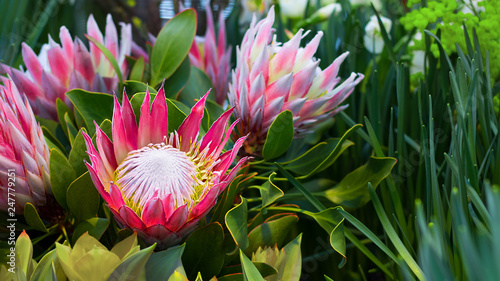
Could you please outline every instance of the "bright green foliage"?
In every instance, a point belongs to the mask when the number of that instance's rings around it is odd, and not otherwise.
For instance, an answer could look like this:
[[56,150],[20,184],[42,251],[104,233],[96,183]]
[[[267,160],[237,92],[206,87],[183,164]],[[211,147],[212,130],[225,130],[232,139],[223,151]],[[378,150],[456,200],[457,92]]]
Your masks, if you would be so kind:
[[[479,8],[474,14],[460,10],[466,5],[456,0],[429,0],[426,7],[419,1],[408,1],[408,7],[414,9],[401,18],[401,22],[405,29],[409,31],[415,28],[419,31],[423,33],[425,29],[429,30],[436,34],[437,30],[441,30],[441,42],[444,49],[449,55],[457,52],[456,43],[462,50],[466,50],[466,43],[463,25],[467,27],[468,35],[471,39],[475,28],[483,56],[484,57],[488,49],[491,65],[490,73],[492,78],[498,78],[500,74],[500,49],[497,47],[500,42],[500,1],[484,1],[478,2]],[[413,48],[416,50],[425,50],[425,41],[423,38],[416,42]],[[431,45],[430,50],[435,57],[439,57],[439,50],[438,46],[435,42]]]

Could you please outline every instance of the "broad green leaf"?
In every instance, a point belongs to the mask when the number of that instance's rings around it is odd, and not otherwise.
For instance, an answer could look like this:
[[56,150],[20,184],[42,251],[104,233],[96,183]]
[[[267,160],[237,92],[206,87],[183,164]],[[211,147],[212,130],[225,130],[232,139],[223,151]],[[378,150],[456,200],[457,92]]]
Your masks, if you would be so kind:
[[257,250],[259,246],[265,246],[272,247],[276,245],[279,247],[283,246],[285,239],[288,235],[291,228],[298,221],[298,217],[294,214],[281,214],[273,216],[269,218],[262,224],[253,229],[248,235],[249,246],[244,252],[249,255]]
[[[219,281],[224,280],[239,280],[239,281],[243,280],[243,277],[241,265],[235,265],[231,266],[227,266],[223,268],[219,274],[219,276],[223,276],[218,279]],[[262,277],[267,277],[273,275],[278,274],[278,271],[274,267],[263,262],[260,262],[252,261],[253,265],[257,268]],[[282,279],[285,280],[287,279]]]
[[293,116],[292,112],[289,110],[285,110],[278,115],[272,123],[268,130],[266,139],[263,148],[262,155],[266,160],[273,159],[280,156],[287,151],[289,147],[293,140],[294,135]]
[[[210,126],[225,112],[223,108],[218,104],[216,102],[209,99],[207,99],[205,106],[205,108],[209,115],[210,116],[209,125]],[[210,94],[209,97],[211,96]]]
[[370,157],[367,163],[345,176],[340,183],[333,188],[325,191],[325,197],[337,204],[351,208],[357,208],[362,206],[370,200],[370,196],[368,192],[368,184],[369,182],[376,188],[381,181],[389,175],[397,160],[393,158],[385,157]]
[[109,277],[108,280],[126,281],[131,280],[138,280],[145,267],[146,263],[153,252],[154,248],[155,248],[156,244],[153,245],[138,252],[133,254],[124,260],[112,273]]
[[86,232],[90,235],[99,240],[108,227],[109,223],[109,219],[105,218],[101,218],[95,217],[81,222],[77,225],[75,230],[74,230],[72,239],[73,243],[77,243],[76,242],[80,236]]
[[267,181],[259,188],[262,199],[262,207],[265,207],[273,203],[279,198],[283,197],[284,196],[284,192],[278,187],[273,183],[273,181],[276,175],[277,174],[273,172],[269,177]]
[[72,148],[69,154],[69,162],[73,168],[76,173],[75,177],[84,174],[87,170],[84,160],[90,163],[89,155],[86,153],[87,149],[86,144],[82,133],[87,131],[83,127],[78,133],[74,139]]
[[340,264],[339,263],[339,268],[345,264],[346,260],[346,245],[344,233],[343,226],[344,217],[338,212],[339,206],[334,208],[330,208],[320,212],[314,213],[307,211],[303,213],[315,219],[318,224],[330,235],[330,243],[333,249],[342,256],[342,260]]
[[190,76],[191,67],[190,62],[189,55],[184,60],[174,73],[167,79],[165,80],[164,84],[164,89],[166,97],[172,99],[177,99],[178,95],[182,90],[185,86]]
[[225,216],[228,211],[233,207],[235,198],[239,192],[240,188],[240,184],[244,182],[252,177],[256,175],[256,173],[251,174],[245,177],[245,170],[241,170],[238,174],[224,191],[220,197],[219,195],[219,201],[214,210],[211,222],[217,221],[221,223],[225,223]]
[[67,209],[68,207],[66,197],[68,188],[72,182],[76,179],[76,173],[74,169],[71,165],[66,157],[62,153],[55,149],[51,150],[49,168],[50,174],[51,189],[54,196],[57,201],[63,208]]
[[188,54],[191,46],[195,37],[197,21],[196,18],[196,13],[194,9],[187,9],[168,21],[159,33],[153,48],[150,60],[151,68],[151,85],[155,86],[165,79],[169,78],[181,64]]
[[[205,72],[196,67],[192,66],[190,72],[189,77],[184,88],[178,96],[179,100],[180,101],[190,107],[194,106],[197,100],[201,97],[209,90],[213,88],[212,82]],[[209,95],[209,99],[214,100],[214,93],[213,89]]]
[[199,271],[202,275],[207,280],[208,279],[219,273],[223,265],[226,254],[223,248],[224,231],[221,225],[217,221],[197,229],[187,238],[184,252],[182,256],[182,261],[185,266],[185,269],[190,280],[194,279]]
[[141,56],[135,62],[130,72],[129,79],[131,80],[142,81],[145,69],[145,65],[144,58],[145,57]]
[[102,123],[106,119],[112,119],[114,101],[112,95],[102,93],[98,93],[90,92],[79,89],[73,89],[66,93],[66,94],[75,106],[75,110],[79,112],[83,117],[85,121],[86,126],[90,134],[93,135],[95,132],[94,120],[98,124]]
[[240,197],[241,199],[241,203],[237,205],[226,213],[225,217],[225,221],[226,225],[238,248],[244,250],[248,247],[249,241],[247,235],[248,230],[247,227],[247,202],[244,197]]
[[243,252],[244,251],[240,250],[240,259],[242,267],[243,279],[245,281],[264,281],[264,279],[258,270]]
[[[177,272],[186,278],[186,274],[182,262],[181,258],[185,248],[185,244],[177,246],[168,248],[167,250],[156,252],[151,255],[146,264],[145,270],[146,274],[146,280],[167,280]],[[161,268],[161,270],[157,269]]]
[[157,91],[152,87],[143,82],[132,80],[127,80],[125,81],[124,82],[124,86],[126,93],[129,98],[131,98],[136,94],[142,92],[146,92],[146,89],[148,89],[150,94],[157,94]]
[[115,71],[119,80],[119,84],[123,82],[123,77],[121,71],[121,69],[112,53],[101,43],[96,39],[88,35],[85,35],[85,37],[99,49],[110,63]]
[[298,178],[306,178],[325,169],[335,162],[335,161],[342,153],[347,148],[354,144],[346,138],[362,126],[360,123],[351,128],[339,139],[329,139],[316,145],[305,153],[295,159],[281,164],[284,164],[284,168],[302,176]]
[[100,196],[91,179],[89,172],[87,172],[81,176],[71,183],[67,191],[67,195],[66,195],[68,207],[73,214],[78,220],[83,221],[95,217],[100,205]]
[[38,230],[44,232],[48,232],[48,231],[40,217],[36,209],[33,204],[32,204],[28,202],[25,204],[24,211],[24,216],[26,220],[26,223],[32,227],[33,229]]

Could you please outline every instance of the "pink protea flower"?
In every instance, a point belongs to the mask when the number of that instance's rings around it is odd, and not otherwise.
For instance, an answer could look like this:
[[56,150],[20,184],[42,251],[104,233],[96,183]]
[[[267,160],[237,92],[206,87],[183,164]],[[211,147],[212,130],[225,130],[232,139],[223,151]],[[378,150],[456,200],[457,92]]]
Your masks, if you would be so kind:
[[315,124],[329,118],[348,106],[339,106],[351,93],[356,85],[365,77],[361,73],[353,74],[339,86],[340,79],[337,75],[341,64],[349,53],[344,53],[339,57],[327,68],[322,70],[318,67],[319,63],[313,56],[316,51],[323,33],[320,31],[303,49],[299,45],[304,35],[303,30],[299,30],[295,36],[281,46],[273,37],[274,7],[272,7],[266,18],[257,23],[255,17],[245,35],[240,48],[237,49],[237,65],[232,74],[232,82],[229,87],[229,99],[230,105],[235,107],[235,116],[240,119],[235,137],[250,134],[244,146],[246,154],[256,154],[260,152],[270,126],[277,115],[283,111],[290,110],[294,117],[295,136],[299,137],[310,131]]
[[30,202],[37,207],[45,206],[52,199],[50,185],[49,166],[48,166],[50,155],[49,150],[40,127],[37,123],[31,108],[27,100],[22,98],[18,90],[12,81],[8,79],[4,81],[5,86],[0,85],[0,206],[0,210],[12,212],[14,210],[16,214],[22,214],[26,203]]
[[195,229],[200,219],[204,218],[215,204],[218,196],[230,183],[246,159],[241,159],[231,171],[227,173],[245,139],[240,137],[235,143],[233,149],[220,155],[236,123],[235,121],[226,132],[226,128],[233,109],[228,110],[215,121],[203,138],[197,138],[208,93],[196,103],[178,130],[168,134],[167,108],[164,90],[161,88],[150,107],[150,96],[148,92],[140,109],[140,118],[138,126],[129,100],[124,92],[122,107],[116,99],[112,124],[112,142],[96,124],[96,137],[97,151],[88,135],[84,134],[91,163],[86,164],[96,187],[114,215],[120,226],[137,231],[147,244],[158,243],[157,247],[164,248],[178,243],[187,235]]
[[199,68],[205,72],[211,80],[215,90],[215,97],[218,104],[223,105],[227,97],[229,72],[230,71],[231,53],[231,46],[227,47],[226,40],[226,34],[224,18],[221,11],[219,15],[218,35],[216,36],[212,12],[209,3],[206,7],[207,17],[207,27],[205,37],[196,37],[189,54],[191,62],[191,64]]
[[[43,45],[38,57],[28,44],[22,43],[22,54],[27,71],[14,69],[5,65],[0,65],[0,70],[9,74],[20,91],[26,95],[36,115],[49,119],[57,120],[56,99],[59,98],[71,107],[71,101],[64,95],[68,90],[79,88],[92,91],[109,93],[116,89],[118,84],[118,78],[113,68],[102,52],[91,42],[89,51],[82,41],[78,37],[73,41],[68,29],[63,26],[60,30],[60,39],[62,46],[54,41],[49,34],[49,43]],[[104,39],[93,16],[91,14],[87,23],[87,34],[96,39],[106,47],[112,53],[125,76],[128,71],[125,56],[131,54],[132,44],[131,24],[121,23],[121,42],[118,41],[117,30],[110,15],[107,16],[106,29]]]

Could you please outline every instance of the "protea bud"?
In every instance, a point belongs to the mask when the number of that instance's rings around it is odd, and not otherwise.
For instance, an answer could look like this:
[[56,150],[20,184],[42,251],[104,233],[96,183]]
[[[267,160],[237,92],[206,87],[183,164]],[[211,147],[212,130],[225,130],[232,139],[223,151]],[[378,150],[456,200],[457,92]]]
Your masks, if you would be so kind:
[[[89,51],[83,42],[78,37],[73,41],[67,28],[62,26],[59,34],[62,46],[54,41],[49,34],[49,43],[43,45],[38,57],[28,44],[22,43],[22,56],[27,69],[26,72],[0,64],[0,70],[9,74],[20,91],[26,95],[35,114],[44,118],[57,120],[56,99],[59,98],[71,107],[71,101],[64,95],[68,90],[79,88],[92,91],[109,93],[116,89],[118,78],[112,66],[99,49],[91,43]],[[87,34],[96,39],[106,47],[115,58],[123,73],[127,74],[127,63],[124,56],[131,54],[132,44],[131,24],[121,23],[121,42],[119,42],[116,28],[110,15],[107,16],[106,32],[104,38],[91,14],[87,23]]]
[[209,3],[206,7],[207,15],[207,29],[204,37],[196,37],[189,54],[191,62],[191,64],[199,68],[205,72],[211,80],[214,87],[216,102],[221,105],[223,105],[227,95],[231,56],[231,47],[226,45],[226,34],[224,18],[222,11],[219,15],[218,26],[218,34],[216,35],[212,12]]
[[50,154],[40,126],[36,122],[35,117],[27,100],[22,98],[18,90],[12,81],[8,79],[4,81],[5,86],[0,86],[0,206],[1,210],[23,214],[25,204],[28,202],[37,207],[41,207],[51,203],[53,199],[51,195],[49,169],[48,165]]
[[140,247],[137,242],[137,236],[135,233],[127,238],[118,243],[110,250],[109,250],[96,239],[86,232],[78,239],[72,248],[62,244],[56,243],[56,253],[60,264],[69,280],[107,280],[112,274],[115,269],[126,259],[132,255],[140,251]]
[[91,163],[87,165],[94,184],[108,205],[120,226],[137,231],[147,244],[157,243],[157,249],[177,244],[187,235],[195,229],[201,219],[205,217],[215,204],[218,196],[230,183],[246,159],[241,159],[231,171],[227,173],[245,139],[241,138],[236,141],[232,150],[221,153],[236,123],[225,130],[233,110],[231,109],[222,114],[202,138],[198,138],[199,130],[208,93],[195,104],[190,113],[178,129],[168,134],[168,125],[167,108],[164,90],[161,88],[150,107],[150,96],[147,92],[140,110],[140,118],[138,126],[129,100],[124,92],[122,107],[116,99],[112,124],[112,142],[97,125],[96,142],[98,150],[95,149],[90,136],[84,134]]
[[299,30],[293,38],[282,45],[273,38],[274,8],[272,8],[266,18],[257,23],[255,18],[245,35],[241,45],[237,50],[237,65],[232,74],[232,82],[229,87],[229,99],[230,105],[235,107],[235,116],[241,120],[237,127],[236,137],[251,134],[245,144],[245,150],[247,154],[259,153],[265,140],[269,127],[277,115],[283,111],[290,110],[293,114],[294,120],[295,136],[299,137],[310,131],[315,124],[331,117],[346,107],[340,105],[351,93],[356,85],[363,79],[364,75],[354,73],[339,86],[340,79],[337,75],[341,64],[349,53],[344,53],[339,57],[327,68],[322,70],[318,67],[319,63],[313,56],[316,51],[322,36],[320,31],[303,49],[299,45],[304,35],[303,30]]

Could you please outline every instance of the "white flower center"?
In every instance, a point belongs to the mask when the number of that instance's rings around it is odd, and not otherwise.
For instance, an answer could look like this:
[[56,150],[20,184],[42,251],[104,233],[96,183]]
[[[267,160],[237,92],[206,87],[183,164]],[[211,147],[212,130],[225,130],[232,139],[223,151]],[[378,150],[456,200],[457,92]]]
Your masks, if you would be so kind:
[[174,147],[164,143],[159,144],[151,144],[138,150],[130,151],[127,156],[119,166],[115,172],[115,183],[121,190],[125,200],[132,204],[136,208],[143,208],[146,202],[155,197],[164,198],[171,193],[178,207],[179,206],[190,200],[195,192],[195,188],[199,183],[197,176],[197,167],[191,158],[185,153]]

